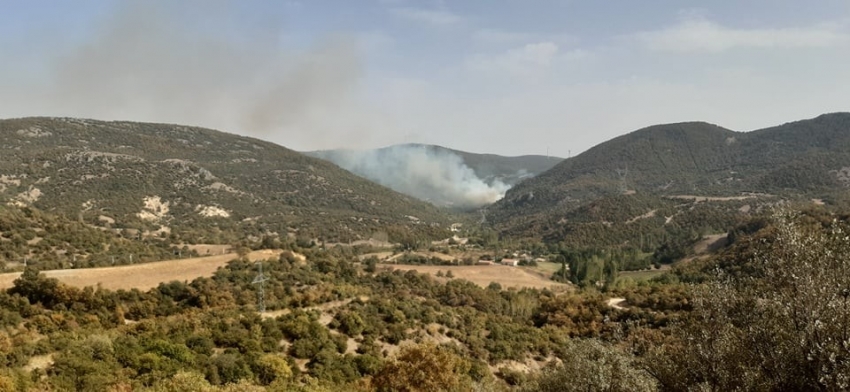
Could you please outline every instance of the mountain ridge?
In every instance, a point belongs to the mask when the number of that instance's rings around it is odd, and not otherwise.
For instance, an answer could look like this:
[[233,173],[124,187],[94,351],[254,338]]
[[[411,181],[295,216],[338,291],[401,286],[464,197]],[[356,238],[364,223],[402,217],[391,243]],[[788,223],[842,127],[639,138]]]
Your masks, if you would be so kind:
[[[488,213],[503,232],[521,236],[562,233],[548,236],[553,240],[564,239],[582,223],[577,223],[575,214],[593,203],[600,203],[610,209],[622,209],[605,201],[618,199],[620,203],[630,203],[629,195],[645,195],[641,204],[647,207],[619,215],[619,223],[597,218],[596,224],[620,225],[640,214],[671,207],[667,199],[692,200],[689,208],[699,200],[718,206],[730,217],[755,213],[757,205],[768,204],[783,200],[818,200],[829,203],[841,203],[850,184],[850,113],[830,113],[813,118],[748,132],[737,132],[705,122],[687,122],[650,126],[613,138],[559,164],[548,171],[521,183],[507,192],[504,198],[487,208]],[[679,218],[656,220],[657,225],[668,226]],[[770,198],[770,200],[743,202],[742,198]],[[726,225],[718,222],[711,230],[724,230]],[[668,213],[680,218],[686,215],[669,209]],[[689,196],[704,196],[700,200]],[[749,212],[734,212],[738,208]]]
[[453,218],[437,208],[355,176],[327,162],[306,156],[270,142],[209,129],[182,125],[62,118],[34,117],[0,120],[0,147],[5,153],[0,166],[0,202],[31,206],[51,212],[75,216],[91,224],[162,232],[160,226],[189,231],[203,231],[207,241],[227,231],[231,240],[238,231],[251,236],[296,233],[309,236],[328,235],[349,239],[367,236],[372,232],[408,228],[430,231],[447,226]]

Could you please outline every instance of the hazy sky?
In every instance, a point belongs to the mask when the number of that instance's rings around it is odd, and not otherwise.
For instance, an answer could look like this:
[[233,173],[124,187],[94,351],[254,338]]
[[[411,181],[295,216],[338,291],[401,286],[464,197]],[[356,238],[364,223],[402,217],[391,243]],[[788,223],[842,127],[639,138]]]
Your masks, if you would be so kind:
[[182,123],[259,137],[299,150],[374,147],[407,142],[432,143],[470,151],[506,154],[575,154],[608,139],[650,124],[700,120],[743,131],[850,109],[850,1],[731,0],[727,1],[543,0],[368,0],[234,1],[0,0],[0,118],[40,115]]

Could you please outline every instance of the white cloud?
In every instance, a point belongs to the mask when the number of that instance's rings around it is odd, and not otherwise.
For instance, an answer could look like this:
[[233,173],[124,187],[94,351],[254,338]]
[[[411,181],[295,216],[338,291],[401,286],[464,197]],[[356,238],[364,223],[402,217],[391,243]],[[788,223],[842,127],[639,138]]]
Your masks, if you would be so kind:
[[548,70],[561,65],[565,61],[580,59],[588,57],[589,53],[581,48],[564,52],[557,43],[549,41],[525,44],[497,54],[481,53],[469,56],[464,62],[465,68],[469,71],[501,76],[506,73],[518,77],[542,77]]
[[406,8],[396,8],[392,10],[392,13],[397,16],[404,19],[436,25],[448,25],[460,23],[464,19],[458,15],[445,10],[431,10],[427,9],[404,7]]
[[525,32],[518,32],[493,29],[479,29],[473,33],[472,38],[474,41],[485,44],[491,44],[502,45],[506,44],[513,45],[522,42],[526,42],[534,38],[534,34]]
[[577,44],[579,40],[576,36],[568,34],[558,33],[545,33],[521,31],[515,31],[487,28],[483,28],[473,32],[471,37],[473,42],[484,45],[504,46],[508,45],[513,46],[528,42],[537,42],[548,41],[556,44],[560,46],[572,46]]
[[507,72],[515,74],[530,74],[549,67],[559,52],[559,47],[555,43],[549,42],[540,42],[538,43],[532,43],[497,54],[477,54],[469,57],[466,61],[467,68],[474,71],[493,72]]
[[649,49],[660,51],[687,52],[720,52],[736,48],[781,48],[832,47],[845,44],[850,42],[850,34],[835,25],[820,25],[802,28],[782,28],[738,29],[729,27],[704,19],[689,19],[671,27],[656,31],[637,33],[636,38]]

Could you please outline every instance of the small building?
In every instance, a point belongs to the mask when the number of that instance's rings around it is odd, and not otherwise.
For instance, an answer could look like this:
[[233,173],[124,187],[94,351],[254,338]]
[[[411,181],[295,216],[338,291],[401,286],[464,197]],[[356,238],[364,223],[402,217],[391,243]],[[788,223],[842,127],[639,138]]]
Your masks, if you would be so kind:
[[506,258],[501,260],[501,264],[515,267],[519,265],[520,260],[516,259],[512,259]]

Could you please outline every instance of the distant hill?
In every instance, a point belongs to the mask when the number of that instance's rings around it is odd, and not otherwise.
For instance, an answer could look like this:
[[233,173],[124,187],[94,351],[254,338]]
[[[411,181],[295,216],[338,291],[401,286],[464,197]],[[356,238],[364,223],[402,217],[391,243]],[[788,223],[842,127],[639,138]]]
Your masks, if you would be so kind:
[[325,161],[307,156],[268,142],[207,129],[179,125],[48,118],[0,119],[0,204],[28,206],[100,227],[137,230],[141,233],[194,241],[229,241],[237,238],[296,235],[310,238],[321,235],[343,240],[363,238],[377,231],[391,235],[411,229],[424,233],[443,230],[452,218],[433,206],[358,177]]
[[[661,231],[669,232],[671,227],[693,219],[694,211],[701,211],[703,218],[687,224],[687,230],[695,230],[694,225],[705,224],[705,230],[721,230],[738,216],[755,212],[757,207],[783,200],[803,200],[820,199],[827,204],[842,201],[850,182],[850,113],[837,113],[750,132],[737,132],[714,125],[700,122],[659,125],[641,129],[600,144],[511,189],[504,198],[487,209],[492,221],[507,232],[517,235],[548,235],[551,240],[570,239],[572,234],[594,225],[604,225],[609,233],[626,225],[639,226],[632,219],[652,213],[641,220],[641,225],[668,226]],[[616,241],[626,241],[633,236],[624,235]],[[641,231],[651,234],[650,227],[642,227]],[[715,207],[696,206],[701,203]],[[701,199],[692,196],[707,196]]]
[[440,205],[463,208],[477,207],[494,202],[503,196],[506,190],[524,180],[535,176],[562,162],[561,158],[532,155],[509,157],[491,154],[479,154],[449,149],[441,146],[414,144],[402,144],[371,150],[331,150],[307,152],[308,155],[328,160],[351,172],[389,187],[405,194]]

